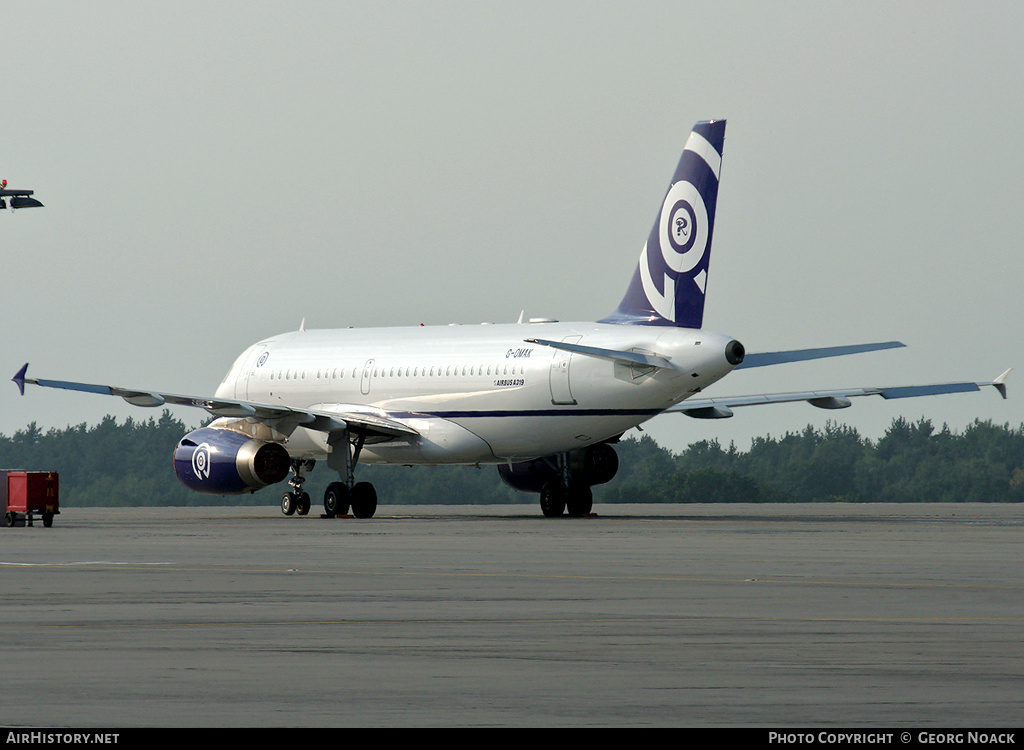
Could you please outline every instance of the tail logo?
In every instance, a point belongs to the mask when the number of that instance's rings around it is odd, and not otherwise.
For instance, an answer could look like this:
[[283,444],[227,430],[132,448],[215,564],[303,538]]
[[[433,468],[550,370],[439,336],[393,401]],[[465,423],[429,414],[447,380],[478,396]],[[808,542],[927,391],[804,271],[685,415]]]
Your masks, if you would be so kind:
[[690,223],[686,218],[679,216],[674,220],[675,232],[677,242],[681,239],[684,241],[689,234],[689,227]]
[[661,325],[700,328],[702,323],[725,129],[725,120],[698,122],[691,131],[665,196],[643,247],[638,266],[616,311],[602,322]]
[[699,265],[707,249],[707,212],[702,196],[690,182],[681,182],[674,185],[667,196],[662,210],[663,230],[660,240],[662,254],[669,269],[679,274],[690,272]]
[[[644,294],[652,307],[666,321],[676,322],[676,282],[699,267],[707,253],[709,242],[707,209],[699,190],[689,181],[679,181],[672,186],[662,206],[657,243],[661,258],[649,258],[650,241],[645,246],[639,263]],[[692,277],[703,295],[706,284],[706,273],[703,269]],[[653,267],[660,271],[661,291],[651,272]]]

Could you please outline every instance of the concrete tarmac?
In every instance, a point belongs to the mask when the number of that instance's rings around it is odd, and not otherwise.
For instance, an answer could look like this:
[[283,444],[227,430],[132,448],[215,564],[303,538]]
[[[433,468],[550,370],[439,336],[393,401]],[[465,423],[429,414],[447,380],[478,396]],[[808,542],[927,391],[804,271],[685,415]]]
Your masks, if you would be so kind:
[[486,507],[382,506],[374,520],[283,517],[277,508],[65,509],[50,528],[0,528],[0,625],[3,726],[65,727],[514,726],[959,727],[1017,727],[1024,719],[1024,508],[1008,505],[838,505],[596,506],[597,517],[544,519],[535,505]]

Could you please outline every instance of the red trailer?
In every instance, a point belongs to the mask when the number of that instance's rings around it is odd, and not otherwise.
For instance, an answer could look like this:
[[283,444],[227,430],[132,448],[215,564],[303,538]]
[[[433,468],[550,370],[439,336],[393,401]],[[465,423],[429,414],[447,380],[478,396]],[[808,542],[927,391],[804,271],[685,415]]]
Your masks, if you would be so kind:
[[22,518],[27,526],[33,526],[33,517],[37,514],[41,516],[45,527],[52,526],[54,515],[59,514],[59,490],[58,474],[54,472],[36,471],[1,471],[0,476],[3,480],[0,487],[6,507],[5,522],[9,528]]

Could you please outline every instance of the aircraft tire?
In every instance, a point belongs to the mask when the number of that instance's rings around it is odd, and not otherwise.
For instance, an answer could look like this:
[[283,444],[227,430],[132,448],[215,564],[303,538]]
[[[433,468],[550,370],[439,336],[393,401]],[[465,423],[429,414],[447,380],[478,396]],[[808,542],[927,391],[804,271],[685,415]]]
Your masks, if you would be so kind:
[[353,486],[351,496],[351,506],[352,514],[358,518],[372,518],[375,513],[377,506],[377,498],[376,491],[372,484],[368,482],[359,482]]
[[324,499],[324,503],[325,515],[330,518],[347,514],[349,509],[348,488],[343,482],[334,482],[329,484],[325,492]]
[[303,516],[307,515],[309,513],[311,506],[311,502],[309,494],[305,492],[302,492],[297,494],[296,507],[296,511],[298,515]]
[[566,507],[566,492],[559,482],[548,482],[543,487],[540,494],[540,504],[542,512],[545,517],[559,517],[563,515]]
[[590,487],[583,486],[581,487],[573,487],[568,489],[566,503],[569,516],[583,516],[590,513],[593,505],[593,494]]
[[296,499],[292,492],[286,492],[283,496],[281,502],[281,510],[284,515],[289,516],[294,515],[296,508]]

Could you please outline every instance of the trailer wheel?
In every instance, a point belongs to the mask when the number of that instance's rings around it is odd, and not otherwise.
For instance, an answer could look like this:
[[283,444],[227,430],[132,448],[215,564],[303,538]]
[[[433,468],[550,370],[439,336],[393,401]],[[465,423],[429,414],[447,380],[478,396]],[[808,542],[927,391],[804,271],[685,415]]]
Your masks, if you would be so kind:
[[53,513],[43,513],[42,518],[44,527],[52,527],[53,521]]
[[5,523],[7,527],[12,527],[15,525],[15,521],[16,515],[12,512],[7,512],[5,516]]

